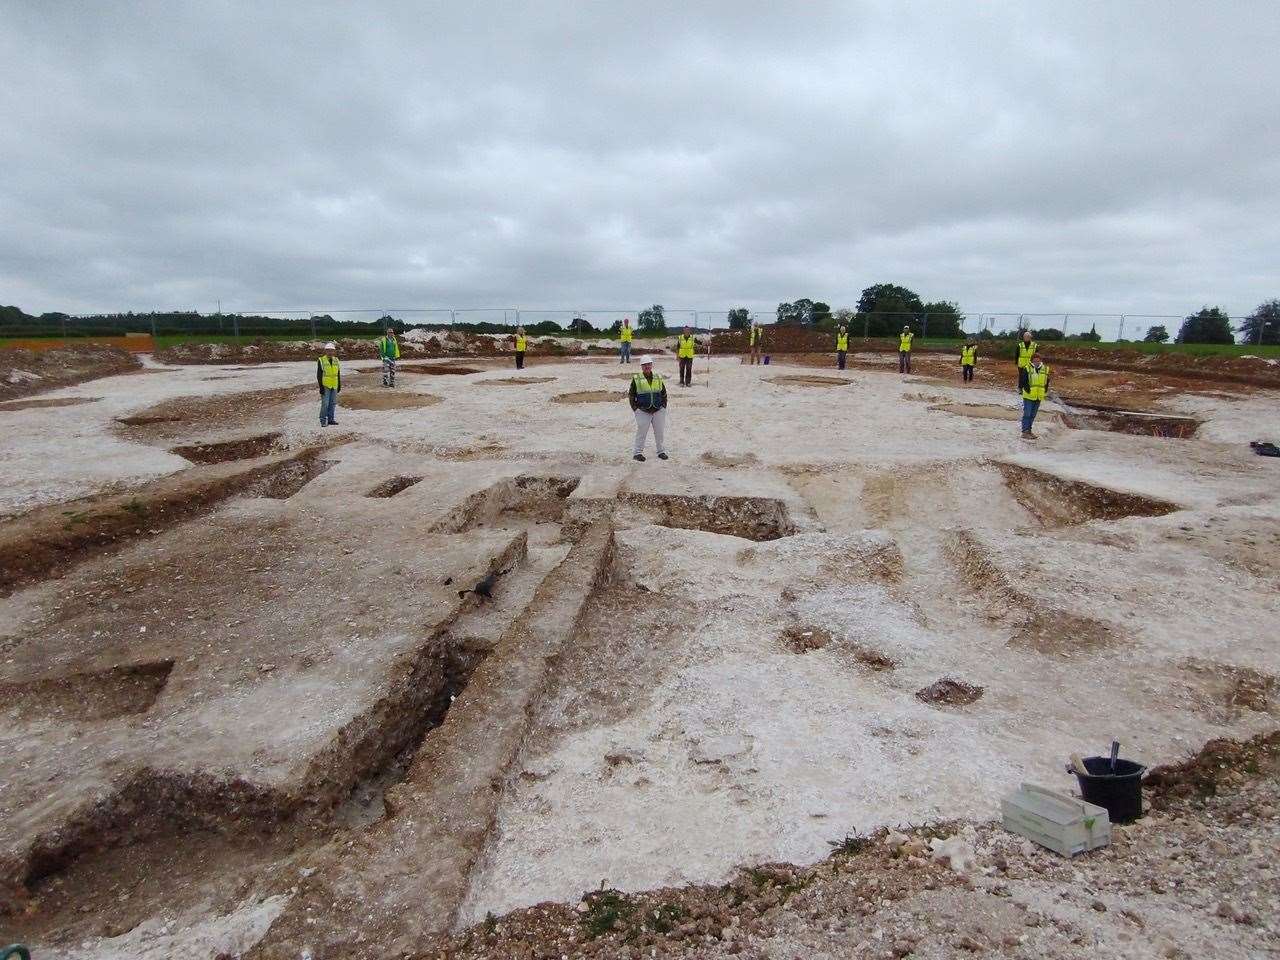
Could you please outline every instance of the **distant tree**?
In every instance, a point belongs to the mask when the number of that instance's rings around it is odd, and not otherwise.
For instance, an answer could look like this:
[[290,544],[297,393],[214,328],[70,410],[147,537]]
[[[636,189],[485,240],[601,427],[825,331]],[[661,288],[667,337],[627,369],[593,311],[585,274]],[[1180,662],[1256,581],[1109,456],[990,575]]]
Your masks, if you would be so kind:
[[922,311],[927,321],[922,327],[927,328],[928,336],[955,338],[963,337],[963,322],[965,318],[956,303],[947,301],[936,301],[923,304]]
[[1081,342],[1101,342],[1101,336],[1097,331],[1095,322],[1089,331],[1076,334],[1070,335],[1065,339]]
[[1044,328],[1032,331],[1034,339],[1038,341],[1059,341],[1066,338],[1061,329],[1053,328]]
[[1165,326],[1162,325],[1150,326],[1143,339],[1143,342],[1152,343],[1165,343],[1171,338]]
[[1218,307],[1210,308],[1206,306],[1197,313],[1187,317],[1183,322],[1176,339],[1177,343],[1205,343],[1228,344],[1234,343],[1229,316]]
[[622,327],[622,320],[615,320],[608,329],[609,334],[617,335],[620,331]]
[[750,316],[749,311],[745,308],[733,308],[728,313],[728,325],[730,329],[737,330],[747,329],[750,325]]
[[985,341],[994,339],[995,336],[990,329],[984,327],[983,329],[979,330],[976,336],[977,340]]
[[563,332],[563,328],[556,322],[552,320],[542,320],[530,326],[525,327],[526,333],[538,336],[547,336],[559,334]]
[[922,331],[920,320],[924,311],[924,304],[916,293],[904,287],[888,283],[879,283],[863,289],[857,308],[858,319],[862,320],[867,336],[880,337],[890,336],[899,332],[903,326],[909,326],[916,334]]
[[792,303],[779,303],[777,310],[777,323],[785,325],[802,325],[806,326],[829,325],[831,316],[831,309],[828,303],[820,301],[813,301],[807,298],[802,298]]
[[571,321],[568,329],[573,332],[578,333],[585,333],[594,332],[595,328],[584,318],[575,316]]
[[1250,344],[1280,344],[1280,300],[1273,299],[1259,305],[1244,321],[1238,330],[1242,335],[1242,342]]
[[854,312],[847,308],[838,308],[833,313],[833,319],[837,325],[851,326],[855,318]]
[[388,314],[381,316],[377,322],[379,327],[384,330],[389,326],[398,332],[403,329],[403,325],[401,321]]
[[663,306],[655,303],[652,307],[644,309],[638,314],[637,325],[639,330],[660,332],[667,330],[663,314]]

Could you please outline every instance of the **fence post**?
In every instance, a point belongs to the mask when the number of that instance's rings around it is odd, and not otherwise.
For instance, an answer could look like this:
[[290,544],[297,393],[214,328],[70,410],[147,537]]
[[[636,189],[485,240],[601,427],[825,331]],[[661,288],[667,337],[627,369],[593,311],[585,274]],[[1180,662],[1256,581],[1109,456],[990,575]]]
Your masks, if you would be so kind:
[[313,340],[317,338],[316,318],[314,312],[312,312],[310,318],[311,335]]
[[1126,319],[1125,315],[1121,315],[1120,318],[1119,327],[1116,340],[1120,340],[1124,339],[1125,323]]
[[922,329],[921,334],[922,340],[927,338],[927,325],[928,315],[926,312],[922,317]]

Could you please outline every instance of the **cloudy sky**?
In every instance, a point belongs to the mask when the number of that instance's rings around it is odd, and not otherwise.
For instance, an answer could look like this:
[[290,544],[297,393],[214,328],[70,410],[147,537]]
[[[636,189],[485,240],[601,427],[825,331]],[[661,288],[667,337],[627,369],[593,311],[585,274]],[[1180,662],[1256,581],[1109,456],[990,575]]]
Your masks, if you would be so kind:
[[802,296],[853,306],[863,286],[886,280],[978,310],[1182,313],[1219,302],[1237,317],[1280,290],[1280,12],[1275,3],[1115,3],[675,2],[385,3],[0,0],[0,300],[31,311],[133,309],[409,306],[629,307],[653,303],[712,310],[741,305],[764,310]]

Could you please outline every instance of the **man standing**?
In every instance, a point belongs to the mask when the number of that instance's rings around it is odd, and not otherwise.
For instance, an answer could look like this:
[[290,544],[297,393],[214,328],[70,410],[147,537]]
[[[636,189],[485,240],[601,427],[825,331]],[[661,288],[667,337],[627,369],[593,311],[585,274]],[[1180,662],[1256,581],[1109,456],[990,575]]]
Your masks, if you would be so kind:
[[522,370],[524,367],[525,356],[527,347],[527,339],[522,326],[518,326],[514,339],[516,367],[517,370]]
[[848,344],[848,338],[846,326],[841,325],[837,330],[836,339],[837,367],[840,370],[845,370]]
[[658,459],[668,460],[664,444],[665,412],[667,404],[667,392],[661,377],[654,373],[652,358],[644,355],[640,360],[642,372],[633,376],[629,392],[629,401],[635,417],[636,431],[633,449],[633,459],[642,463],[646,459],[643,452],[650,426],[653,430]]
[[900,336],[899,353],[900,369],[900,373],[911,373],[911,355],[912,343],[914,335],[910,330],[909,326],[904,326]]
[[1030,329],[1023,331],[1022,338],[1017,345],[1018,352],[1017,363],[1020,390],[1027,390],[1028,372],[1031,362],[1039,346],[1033,339]]
[[973,379],[976,360],[976,342],[973,338],[969,338],[961,349],[961,361],[963,382],[971,382]]
[[318,358],[317,371],[317,380],[321,398],[320,415],[320,425],[324,427],[330,425],[337,425],[335,418],[337,396],[341,389],[341,380],[340,363],[336,356],[336,344],[328,341],[324,347],[324,354]]
[[750,356],[749,364],[754,365],[760,362],[760,353],[762,346],[764,336],[764,332],[763,328],[758,321],[753,321],[749,332]]
[[1022,439],[1033,440],[1039,439],[1031,430],[1041,403],[1045,398],[1048,390],[1049,376],[1049,369],[1040,356],[1032,354],[1026,373],[1027,384],[1022,389],[1023,406],[1022,423]]
[[384,387],[395,387],[396,363],[400,356],[400,351],[393,327],[388,327],[384,336],[375,341],[382,363],[382,383]]
[[692,386],[692,368],[696,350],[696,342],[688,326],[684,326],[682,333],[678,336],[677,354],[680,384],[682,386]]
[[619,334],[620,344],[620,364],[629,364],[634,331],[630,328],[629,318],[624,318]]

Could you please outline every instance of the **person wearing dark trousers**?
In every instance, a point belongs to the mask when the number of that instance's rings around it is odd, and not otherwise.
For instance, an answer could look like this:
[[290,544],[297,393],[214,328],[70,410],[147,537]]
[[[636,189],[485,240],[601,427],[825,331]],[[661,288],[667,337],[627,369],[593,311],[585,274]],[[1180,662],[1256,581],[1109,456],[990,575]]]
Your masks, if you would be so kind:
[[837,368],[840,370],[846,370],[846,361],[848,346],[848,337],[847,330],[844,326],[840,326],[837,331],[836,342]]
[[1047,394],[1049,381],[1049,369],[1040,356],[1032,355],[1026,374],[1026,385],[1020,393],[1023,399],[1022,430],[1022,439],[1033,440],[1039,439],[1031,430],[1040,406]]
[[679,382],[681,386],[692,386],[692,368],[696,350],[696,341],[686,325],[678,338],[677,354],[679,373]]
[[341,378],[340,363],[336,356],[336,346],[334,342],[325,343],[323,355],[319,357],[317,365],[317,382],[321,398],[320,413],[320,426],[338,425],[335,417],[338,393],[341,389]]
[[909,374],[911,371],[911,356],[912,342],[914,335],[910,330],[909,326],[904,326],[900,336],[899,355],[900,373],[905,373]]
[[1017,345],[1017,362],[1019,382],[1019,389],[1025,391],[1028,387],[1028,372],[1032,359],[1038,350],[1038,346],[1030,330],[1024,330],[1021,341]]
[[636,423],[636,430],[633,448],[633,459],[639,462],[646,461],[643,452],[649,430],[653,430],[658,459],[668,460],[664,442],[666,411],[668,398],[663,379],[653,371],[652,357],[645,356],[641,358],[641,373],[634,375],[629,390],[629,401]]
[[974,375],[974,370],[976,362],[976,342],[971,337],[961,349],[961,362],[963,382],[972,382]]
[[516,369],[521,371],[524,367],[525,356],[527,348],[527,338],[522,326],[519,326],[514,337]]

